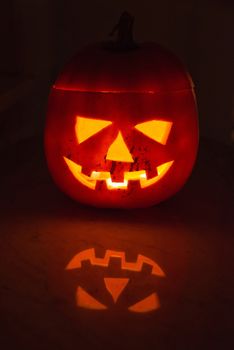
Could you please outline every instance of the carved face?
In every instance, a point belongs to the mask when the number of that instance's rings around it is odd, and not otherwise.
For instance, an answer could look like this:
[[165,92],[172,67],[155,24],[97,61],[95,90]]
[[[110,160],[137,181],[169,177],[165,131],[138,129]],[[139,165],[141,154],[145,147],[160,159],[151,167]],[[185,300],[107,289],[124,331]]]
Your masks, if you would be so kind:
[[[98,83],[100,90],[96,86],[86,87],[75,84],[62,83],[63,79],[59,80],[54,87],[50,96],[45,138],[46,154],[49,167],[55,181],[61,189],[73,198],[79,201],[101,207],[143,207],[157,203],[169,197],[179,190],[187,179],[194,164],[198,142],[198,133],[196,107],[193,90],[188,87],[183,89],[179,79],[183,78],[189,87],[188,79],[183,71],[174,73],[175,83],[172,91],[154,91],[151,86],[152,74],[146,73],[147,88],[137,86],[137,91],[132,91],[133,87],[122,88],[129,81],[124,78],[122,82],[116,74],[110,90],[103,89],[107,86]],[[164,78],[162,74],[169,74],[171,68],[165,67],[155,74],[155,79],[160,79],[158,90],[161,86],[168,85],[168,76]],[[76,76],[77,71],[70,77],[72,70],[83,64],[75,62],[75,68],[68,70],[69,76],[69,82]],[[126,58],[130,72],[131,63],[126,56],[118,56],[122,59]],[[116,84],[119,89],[119,83],[124,83],[120,90],[115,90],[112,86]],[[83,71],[80,71],[77,80],[82,78]],[[92,78],[90,74],[86,84]],[[173,76],[169,78],[174,82]]]
[[[139,181],[141,189],[151,186],[160,180],[167,172],[173,164],[173,160],[161,164],[153,168],[149,161],[145,160],[144,168],[139,169],[139,164],[144,163],[139,159],[134,159],[123,137],[122,133],[118,129],[118,134],[105,153],[105,155],[100,158],[110,163],[110,169],[99,169],[107,167],[103,164],[101,167],[99,163],[97,166],[98,170],[92,170],[90,175],[87,175],[82,172],[82,165],[75,162],[65,156],[64,159],[73,176],[83,185],[95,191],[99,181],[104,182],[105,186],[108,190],[128,190],[129,182],[134,181]],[[135,125],[134,129],[140,132],[155,141],[165,146],[173,123],[168,121],[158,120],[151,120]],[[114,123],[106,120],[94,119],[77,116],[76,124],[75,127],[78,144],[81,144],[104,129],[111,126]],[[155,175],[148,178],[150,173]],[[134,144],[131,149],[133,150]]]
[[[104,310],[108,309],[115,304],[121,308],[126,308],[128,311],[142,313],[153,311],[161,307],[158,295],[155,289],[155,280],[165,277],[165,274],[155,261],[145,256],[139,254],[135,262],[130,262],[126,261],[124,252],[118,251],[107,250],[104,258],[96,257],[94,249],[87,249],[77,254],[69,263],[66,268],[68,270],[82,270],[85,261],[85,274],[79,273],[79,284],[76,291],[76,306],[88,309],[99,310]],[[138,292],[137,283],[139,279],[146,282],[147,288],[150,290],[145,289],[142,294],[142,288]],[[112,266],[113,259],[117,260],[119,264],[117,268]],[[149,269],[145,272],[143,268],[146,264]],[[112,301],[111,303],[108,294],[111,296]],[[101,273],[96,270],[101,269]],[[96,277],[100,277],[100,280]]]

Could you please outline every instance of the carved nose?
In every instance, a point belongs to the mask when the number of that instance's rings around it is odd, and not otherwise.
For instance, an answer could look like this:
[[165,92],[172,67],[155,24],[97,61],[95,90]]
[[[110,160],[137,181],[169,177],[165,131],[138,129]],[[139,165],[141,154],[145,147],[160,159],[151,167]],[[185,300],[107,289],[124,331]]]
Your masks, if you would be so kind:
[[121,133],[122,132],[119,132],[116,138],[109,148],[107,154],[106,158],[107,160],[125,162],[134,162],[134,161],[130,153]]

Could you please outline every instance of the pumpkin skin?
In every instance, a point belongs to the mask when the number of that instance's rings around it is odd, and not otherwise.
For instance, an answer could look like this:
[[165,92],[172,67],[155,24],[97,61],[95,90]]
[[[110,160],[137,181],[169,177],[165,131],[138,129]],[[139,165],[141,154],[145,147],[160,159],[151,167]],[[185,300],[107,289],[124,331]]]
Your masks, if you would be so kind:
[[[88,48],[79,53],[60,75],[52,89],[49,99],[47,119],[45,131],[45,149],[49,170],[60,189],[77,201],[99,207],[115,207],[124,208],[145,207],[156,204],[175,194],[185,183],[194,165],[198,144],[198,127],[196,102],[191,79],[183,66],[175,56],[160,46],[153,44],[145,44],[137,49],[125,52],[111,52],[98,47]],[[88,121],[86,126],[89,134],[92,127],[92,121],[104,122],[105,127],[87,137],[82,129],[83,121]],[[117,139],[121,139],[125,151],[130,158],[119,157],[115,158]],[[111,177],[111,183],[123,184],[110,189],[107,180],[103,180],[100,174]],[[155,127],[163,126],[154,139],[148,135]],[[140,132],[138,127],[150,122],[147,133]],[[169,164],[162,175],[160,166]],[[77,165],[81,167],[82,179],[78,175]],[[136,172],[136,179],[131,180],[132,172]],[[124,181],[128,175],[127,185],[123,186]],[[170,126],[167,131],[163,130],[165,125]],[[140,174],[147,179],[140,181]],[[98,174],[98,181],[92,178]],[[147,180],[155,178],[152,184]]]

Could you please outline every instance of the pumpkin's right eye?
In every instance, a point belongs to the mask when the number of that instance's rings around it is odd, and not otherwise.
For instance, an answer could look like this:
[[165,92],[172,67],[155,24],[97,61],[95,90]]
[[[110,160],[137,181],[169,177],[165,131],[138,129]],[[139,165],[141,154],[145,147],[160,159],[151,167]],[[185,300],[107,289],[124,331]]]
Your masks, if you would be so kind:
[[75,130],[77,138],[79,144],[83,142],[103,129],[112,124],[112,122],[111,121],[96,119],[87,118],[79,116],[77,116],[75,127]]
[[169,121],[159,120],[152,120],[150,121],[144,122],[135,126],[136,129],[148,137],[164,145],[167,143],[167,140],[171,130],[172,126],[173,123]]

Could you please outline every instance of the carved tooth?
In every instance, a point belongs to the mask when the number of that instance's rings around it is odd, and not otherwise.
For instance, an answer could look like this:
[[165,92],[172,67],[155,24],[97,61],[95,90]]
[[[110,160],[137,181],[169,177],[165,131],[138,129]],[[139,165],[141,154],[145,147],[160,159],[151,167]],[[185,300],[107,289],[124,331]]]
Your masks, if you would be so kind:
[[172,165],[174,161],[169,161],[169,162],[161,164],[161,165],[157,167],[157,169],[158,175],[150,179],[146,180],[141,180],[141,187],[144,188],[145,188],[154,184],[157,182],[165,175]]
[[126,172],[124,178],[127,180],[136,181],[142,179],[140,178],[146,179],[146,174],[145,170],[140,170],[142,171],[138,171]]
[[91,174],[91,178],[95,180],[102,181],[108,179],[110,177],[110,173],[105,171],[101,172],[103,171],[96,172],[98,171],[93,171]]
[[[124,171],[124,180],[119,181],[119,178],[113,178],[114,174],[110,175],[110,172],[104,171],[92,171],[91,175],[89,176],[82,172],[82,168],[80,165],[65,157],[64,158],[67,165],[74,177],[84,185],[94,190],[95,188],[99,190],[105,186],[109,190],[120,189],[128,189],[132,190],[136,189],[137,183],[142,188],[146,188],[159,181],[167,172],[170,168],[174,162],[173,160],[162,164],[157,167],[154,171],[154,173],[147,170],[147,174],[145,170],[135,171]],[[88,172],[88,170],[84,168],[84,172]],[[156,176],[152,176],[155,172]],[[117,179],[118,181],[112,181]],[[123,171],[120,172],[122,175]]]
[[110,178],[106,180],[107,188],[111,190],[112,189],[127,189],[128,187],[128,182],[129,181],[125,180],[122,182],[112,182],[111,178]]

